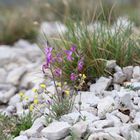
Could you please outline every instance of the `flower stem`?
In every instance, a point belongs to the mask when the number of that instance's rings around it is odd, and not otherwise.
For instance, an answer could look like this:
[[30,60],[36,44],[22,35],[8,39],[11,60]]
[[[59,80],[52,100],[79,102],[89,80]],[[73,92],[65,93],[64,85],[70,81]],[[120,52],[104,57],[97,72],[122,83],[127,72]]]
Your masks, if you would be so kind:
[[54,74],[53,75],[53,71],[51,66],[50,64],[50,69],[53,79],[53,80],[57,94],[59,102],[60,100],[59,93],[57,87]]

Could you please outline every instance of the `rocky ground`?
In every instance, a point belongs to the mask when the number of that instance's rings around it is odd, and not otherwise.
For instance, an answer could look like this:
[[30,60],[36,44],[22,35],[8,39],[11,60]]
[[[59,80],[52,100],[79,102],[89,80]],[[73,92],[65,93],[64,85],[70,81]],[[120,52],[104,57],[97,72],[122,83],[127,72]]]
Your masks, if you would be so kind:
[[[16,137],[14,140],[79,140],[135,140],[140,140],[140,66],[129,66],[122,68],[117,65],[115,60],[107,61],[107,66],[106,66],[109,71],[114,71],[114,75],[107,77],[101,77],[97,79],[96,83],[91,84],[89,91],[81,91],[81,98],[80,94],[77,94],[73,110],[71,113],[63,115],[59,120],[55,120],[47,126],[46,123],[46,119],[44,115],[42,115],[35,120],[31,128],[25,131],[20,133],[20,136]],[[34,87],[38,87],[43,80],[43,75],[41,71],[42,59],[43,61],[41,50],[34,44],[30,44],[23,40],[21,40],[14,44],[14,47],[8,46],[0,46],[0,111],[4,113],[9,116],[15,114],[19,116],[26,112],[28,113],[30,109],[24,108],[24,104],[20,99],[19,92],[23,91],[28,98],[28,102],[24,103],[27,105],[32,102],[34,97],[34,93],[31,89]],[[54,92],[54,87],[52,82],[48,81],[47,87],[50,92]],[[75,107],[78,106],[79,99],[80,97],[82,102],[81,108],[81,112],[76,111]],[[84,119],[79,120],[79,116]]]
[[34,44],[30,44],[27,42],[23,40],[19,40],[14,46],[15,47],[8,46],[2,45],[4,46],[0,46],[0,110],[5,110],[7,114],[8,113],[5,109],[7,106],[8,104],[10,109],[11,105],[16,104],[16,100],[20,100],[19,99],[15,97],[17,97],[16,93],[20,92],[21,90],[26,91],[27,91],[32,88],[35,84],[39,83],[42,79],[43,78],[42,75],[40,67],[42,63],[42,55],[40,49]]
[[[85,92],[81,91],[81,99],[82,103],[81,108],[81,112],[77,112],[74,107],[72,112],[68,114],[63,115],[59,120],[55,120],[46,127],[46,119],[43,115],[36,119],[31,128],[23,132],[17,137],[13,140],[72,140],[70,139],[79,140],[85,139],[90,140],[104,140],[102,139],[111,140],[140,140],[140,76],[140,66],[130,66],[122,68],[116,65],[115,59],[110,61],[108,61],[107,66],[108,70],[114,70],[115,72],[113,76],[107,77],[101,77],[97,79],[96,83],[90,85],[90,90]],[[25,80],[28,75],[33,72],[34,74],[35,70],[30,71],[30,68],[38,68],[41,61],[40,53],[38,49],[34,48],[35,55],[33,58],[32,54],[33,48],[31,51],[31,55],[26,57],[26,49],[30,52],[30,48],[24,48],[24,51],[18,51],[23,49],[16,48],[10,48],[19,52],[14,54],[9,55],[10,64],[5,65],[1,70],[6,76],[1,80],[2,84],[1,97],[1,104],[8,104],[8,106],[5,110],[6,113],[10,115],[13,111],[20,115],[21,115],[23,110],[18,109],[20,102],[18,95],[16,94],[19,88],[23,88],[28,89],[30,84]],[[79,93],[76,97],[74,106],[78,106],[80,95]],[[27,90],[24,94],[31,95],[31,90]],[[14,64],[14,57],[16,61],[19,61],[18,66]],[[50,90],[54,90],[52,84],[48,87]],[[5,54],[1,59],[3,60],[1,64],[5,64],[4,60]],[[81,116],[85,119],[79,121],[79,116]],[[8,83],[9,87],[9,90],[6,85],[4,85]],[[7,49],[11,49],[1,47],[0,49]],[[22,59],[18,56],[23,56],[24,59]],[[8,73],[9,68],[13,69]],[[33,96],[29,96],[29,100],[30,100]],[[30,61],[32,64],[27,63]]]

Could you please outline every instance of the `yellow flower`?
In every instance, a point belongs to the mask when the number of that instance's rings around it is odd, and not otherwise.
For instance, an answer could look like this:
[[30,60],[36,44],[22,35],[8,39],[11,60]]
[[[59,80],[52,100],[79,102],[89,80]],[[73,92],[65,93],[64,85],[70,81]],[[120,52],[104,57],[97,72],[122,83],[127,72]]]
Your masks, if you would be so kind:
[[28,98],[26,95],[25,100],[29,100],[29,96]]
[[31,90],[36,93],[38,91],[36,90],[38,89],[34,88]]
[[55,84],[59,87],[61,87],[61,83],[59,82],[58,82]]
[[29,110],[32,112],[34,108],[34,105],[32,103],[29,107]]
[[64,85],[67,85],[67,82],[64,82]]
[[70,96],[68,95],[70,95],[70,91],[69,90],[65,90],[66,95]]
[[19,95],[21,98],[25,95],[24,94],[23,92],[20,92]]
[[45,89],[46,87],[47,86],[43,83],[39,85],[41,86],[40,87]]
[[38,102],[38,99],[34,99],[34,104],[38,104],[39,100]]
[[83,73],[82,78],[85,79],[86,77],[85,73],[84,75]]
[[37,99],[38,97],[37,93],[34,97],[35,98]]

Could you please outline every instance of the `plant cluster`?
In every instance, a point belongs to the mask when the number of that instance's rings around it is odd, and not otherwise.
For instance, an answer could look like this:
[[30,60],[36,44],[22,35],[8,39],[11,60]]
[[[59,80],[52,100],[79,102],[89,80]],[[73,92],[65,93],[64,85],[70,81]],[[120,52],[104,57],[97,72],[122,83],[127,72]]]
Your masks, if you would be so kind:
[[[62,115],[68,113],[72,109],[75,95],[80,90],[88,90],[88,83],[92,83],[94,79],[102,75],[112,75],[112,73],[106,69],[106,62],[113,59],[116,60],[118,65],[123,66],[134,65],[140,62],[140,58],[139,53],[140,53],[139,42],[137,38],[133,34],[131,31],[131,26],[127,25],[124,29],[120,26],[110,27],[106,24],[102,24],[92,32],[85,24],[79,23],[75,24],[74,22],[70,21],[67,26],[69,31],[64,36],[59,39],[55,40],[50,38],[50,41],[53,47],[47,44],[45,47],[45,56],[46,62],[42,65],[42,70],[45,76],[50,78],[54,81],[55,93],[51,94],[47,89],[46,84],[41,84],[40,86],[42,89],[41,95],[45,94],[50,98],[47,100],[43,98],[39,101],[36,97],[40,97],[40,89],[35,89],[36,96],[33,104],[30,105],[32,111],[35,106],[34,104],[39,104],[39,102],[45,102],[49,111],[48,115],[51,118],[58,118]],[[79,100],[79,109],[77,109],[80,113],[81,103]],[[52,73],[50,75],[48,71]]]
[[[82,56],[81,52],[78,51],[76,45],[70,45],[69,49],[64,48],[58,50],[57,48],[46,45],[45,48],[45,62],[42,66],[42,71],[44,75],[45,76],[53,81],[53,84],[55,89],[53,93],[49,91],[47,86],[45,82],[40,84],[39,88],[34,88],[32,89],[34,93],[34,100],[30,103],[29,108],[31,112],[37,112],[46,115],[49,122],[53,119],[58,119],[63,115],[69,113],[73,108],[75,96],[79,92],[77,91],[82,89],[84,85],[86,80],[86,76],[83,72],[84,66],[84,59]],[[69,72],[68,80],[64,78],[64,74],[65,74],[64,70],[69,67],[70,68],[74,67],[73,68],[70,73]],[[21,101],[23,101],[28,100],[23,93],[20,93]],[[44,113],[44,109],[48,109],[48,111]],[[68,84],[67,81],[71,81]],[[49,71],[50,73],[47,72]]]
[[1,114],[0,115],[0,139],[3,140],[12,140],[14,136],[15,137],[19,135],[21,131],[24,131],[28,129],[32,126],[33,122],[32,114],[30,113],[19,117],[15,116],[11,116],[11,117]]
[[[106,68],[106,62],[109,60],[116,60],[117,64],[122,67],[124,67],[130,65],[135,65],[140,64],[140,57],[139,52],[140,54],[139,40],[138,36],[133,33],[131,25],[122,26],[120,25],[110,26],[106,23],[100,23],[96,26],[92,26],[94,27],[94,29],[90,29],[87,25],[82,22],[78,23],[72,22],[74,21],[70,21],[67,23],[68,31],[64,36],[59,39],[52,38],[48,38],[58,47],[56,48],[69,48],[70,43],[76,44],[77,46],[78,51],[81,52],[83,59],[84,63],[84,67],[82,71],[82,73],[83,73],[87,76],[86,81],[94,82],[93,80],[98,77],[102,75],[113,75]],[[74,58],[72,65],[68,62],[65,63],[64,73],[65,79],[69,80],[68,79],[69,75],[74,69],[77,62],[76,58],[75,60]]]

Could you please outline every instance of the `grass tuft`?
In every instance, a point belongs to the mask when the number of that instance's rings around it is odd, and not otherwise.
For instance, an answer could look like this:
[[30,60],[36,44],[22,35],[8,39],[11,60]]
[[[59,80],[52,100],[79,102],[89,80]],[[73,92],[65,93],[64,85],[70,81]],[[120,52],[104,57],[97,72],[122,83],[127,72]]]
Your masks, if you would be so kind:
[[[84,58],[84,69],[82,73],[86,74],[87,78],[90,79],[101,76],[102,75],[107,75],[106,69],[105,68],[107,60],[116,60],[118,65],[122,67],[130,65],[134,65],[138,64],[139,61],[140,63],[140,55],[139,38],[132,32],[132,28],[129,24],[126,26],[120,25],[110,26],[106,23],[103,23],[96,27],[94,25],[94,29],[89,28],[89,26],[87,26],[83,23],[78,22],[78,23],[72,22],[74,21],[69,21],[67,25],[68,29],[68,31],[65,36],[61,37],[61,39],[60,40],[50,39],[50,42],[54,42],[51,44],[55,44],[56,47],[61,48],[63,48],[62,47],[67,49],[71,47],[71,43],[77,45],[78,50]],[[69,74],[75,69],[76,69],[76,64],[77,60],[74,61],[76,62],[71,63],[67,62],[65,65],[64,75],[66,76],[65,79],[68,79]]]
[[32,114],[30,112],[29,114],[21,116],[22,117],[18,117],[14,116],[10,117],[0,114],[0,140],[12,140],[12,138],[18,136],[22,130],[23,131],[24,131],[28,129],[32,126],[33,122]]

